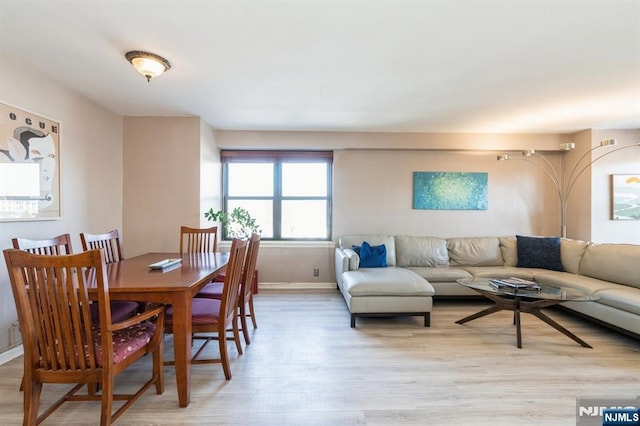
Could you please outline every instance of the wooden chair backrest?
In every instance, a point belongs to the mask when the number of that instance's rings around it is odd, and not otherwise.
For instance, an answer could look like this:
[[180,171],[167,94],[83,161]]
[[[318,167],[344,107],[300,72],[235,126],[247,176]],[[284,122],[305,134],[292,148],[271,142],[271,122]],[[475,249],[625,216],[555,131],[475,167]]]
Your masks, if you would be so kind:
[[29,253],[45,255],[57,255],[72,254],[71,238],[69,234],[63,234],[50,239],[38,240],[32,240],[24,238],[13,238],[12,241],[13,248],[27,251]]
[[186,226],[181,226],[180,235],[180,253],[188,253],[186,254],[197,253],[216,252],[218,251],[217,240],[217,233],[218,227],[216,226],[208,228],[194,228]]
[[240,284],[247,248],[247,240],[234,238],[229,253],[229,260],[226,269],[223,290],[220,307],[219,321],[221,333],[223,333],[234,320],[237,314],[237,307]]
[[[25,368],[30,365],[30,371],[35,371],[47,381],[70,382],[63,376],[94,374],[96,378],[100,377],[94,347],[88,288],[97,288],[102,336],[109,336],[111,324],[108,289],[105,272],[104,256],[101,250],[93,250],[73,255],[41,255],[15,249],[5,249],[4,255],[16,304],[25,353]],[[103,353],[112,353],[112,338],[102,338]]]
[[241,303],[247,303],[251,297],[253,288],[253,277],[256,269],[257,259],[261,237],[260,234],[253,233],[249,239],[246,257],[241,279],[240,300]]
[[113,230],[106,233],[100,234],[81,233],[80,236],[83,250],[103,249],[105,254],[105,261],[107,265],[124,259],[124,257],[121,242],[118,230]]

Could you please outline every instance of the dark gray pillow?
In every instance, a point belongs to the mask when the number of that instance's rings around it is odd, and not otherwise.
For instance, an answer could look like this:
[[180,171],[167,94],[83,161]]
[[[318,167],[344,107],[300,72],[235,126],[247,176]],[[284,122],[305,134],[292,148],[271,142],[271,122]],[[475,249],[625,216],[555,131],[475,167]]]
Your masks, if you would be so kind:
[[558,271],[564,271],[561,261],[560,249],[561,243],[560,237],[531,237],[516,235],[517,242],[518,262],[517,267],[525,267],[540,268]]

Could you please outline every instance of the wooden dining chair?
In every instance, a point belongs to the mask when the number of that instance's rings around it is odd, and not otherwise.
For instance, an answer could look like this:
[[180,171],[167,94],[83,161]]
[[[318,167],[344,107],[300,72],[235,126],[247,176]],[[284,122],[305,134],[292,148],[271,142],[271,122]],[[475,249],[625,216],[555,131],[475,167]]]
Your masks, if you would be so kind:
[[[253,277],[255,273],[260,242],[260,234],[254,233],[249,240],[248,247],[240,283],[240,287],[238,301],[238,318],[241,323],[240,329],[242,332],[246,344],[249,345],[250,341],[247,324],[247,318],[251,319],[254,329],[257,328],[257,324],[253,301]],[[201,297],[215,299],[221,299],[223,294],[224,282],[215,282],[206,285],[196,296]]]
[[73,254],[72,249],[71,238],[69,234],[63,234],[49,239],[39,240],[34,240],[23,238],[12,238],[12,242],[13,248],[23,250],[33,254],[52,255],[58,255]]
[[197,253],[218,252],[217,233],[218,227],[216,226],[208,228],[196,228],[185,226],[181,226],[180,231],[180,253]]
[[123,252],[119,232],[117,229],[101,234],[80,233],[80,236],[83,250],[99,249],[103,249],[105,253],[105,258],[106,264],[108,264],[122,260],[124,260]]
[[[13,238],[12,243],[14,248],[26,251],[33,254],[50,255],[58,255],[73,254],[71,239],[70,234],[63,234],[52,238],[40,240],[34,240],[23,238]],[[111,313],[113,322],[118,322],[131,317],[137,314],[139,310],[139,305],[137,302],[123,301],[113,301],[111,304]],[[99,316],[95,305],[92,309],[92,317],[96,323]]]
[[[155,384],[157,394],[163,393],[163,351],[164,307],[158,307],[121,322],[112,324],[104,253],[100,250],[93,250],[73,255],[38,255],[15,249],[5,249],[4,253],[23,339],[24,361],[24,425],[36,425],[43,421],[66,401],[101,401],[100,425],[110,425],[147,390]],[[114,394],[114,378],[145,354],[152,354],[152,377],[132,394]],[[39,414],[40,397],[44,383],[76,384],[52,405]],[[91,304],[98,304],[99,324],[92,324],[90,309]],[[125,402],[113,412],[113,400]],[[94,392],[98,385],[103,389],[99,395]],[[88,393],[78,393],[86,384]],[[97,294],[90,299],[90,290]]]
[[[80,233],[80,237],[83,250],[100,249],[104,251],[106,264],[110,264],[119,261],[124,260],[124,256],[119,232],[117,229],[102,234]],[[116,315],[120,321],[126,316],[134,315],[146,309],[147,302],[139,301],[111,301],[112,315]]]
[[[236,319],[238,294],[244,261],[246,254],[247,240],[233,239],[229,254],[229,259],[227,264],[223,295],[221,299],[197,298],[192,298],[192,333],[197,334],[208,333],[205,341],[192,358],[191,364],[214,363],[222,363],[225,379],[230,380],[232,376],[229,361],[227,346],[226,330],[231,326],[237,351],[241,353],[241,346],[238,327]],[[212,359],[197,359],[201,352],[211,340],[218,340],[219,346],[220,358]],[[166,313],[166,333],[173,333],[173,307],[168,307]],[[165,363],[173,366],[172,361]],[[214,336],[210,336],[213,332]]]

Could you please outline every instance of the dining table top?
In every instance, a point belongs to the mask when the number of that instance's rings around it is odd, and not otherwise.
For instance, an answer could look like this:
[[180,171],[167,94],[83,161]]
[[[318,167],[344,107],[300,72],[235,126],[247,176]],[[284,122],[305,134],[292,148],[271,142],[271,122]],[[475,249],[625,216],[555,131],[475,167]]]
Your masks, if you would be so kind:
[[[225,267],[228,261],[228,253],[201,253],[185,254],[161,252],[163,253],[147,253],[107,265],[107,273],[110,292],[144,291],[152,292],[183,291],[189,287],[197,287],[211,280],[212,276]],[[166,259],[175,259],[180,258],[181,262],[174,266],[164,269],[152,269],[150,265]]]

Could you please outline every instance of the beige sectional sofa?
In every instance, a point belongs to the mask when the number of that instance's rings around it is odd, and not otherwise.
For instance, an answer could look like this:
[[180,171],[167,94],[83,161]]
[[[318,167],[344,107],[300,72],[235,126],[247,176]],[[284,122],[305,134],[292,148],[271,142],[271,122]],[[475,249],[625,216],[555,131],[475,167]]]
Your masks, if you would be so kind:
[[[640,336],[640,245],[622,244],[599,244],[569,239],[560,239],[560,259],[563,271],[518,266],[517,236],[489,237],[447,238],[416,236],[368,234],[341,236],[335,251],[335,261],[337,285],[343,296],[351,313],[351,324],[353,328],[356,316],[389,315],[425,315],[425,326],[429,326],[429,315],[433,306],[432,297],[450,297],[477,296],[476,292],[459,284],[456,280],[465,279],[518,277],[548,284],[574,288],[597,300],[582,302],[565,302],[563,306],[578,313],[636,337]],[[359,268],[359,257],[352,248],[366,242],[374,246],[384,244],[386,249],[386,267]]]

